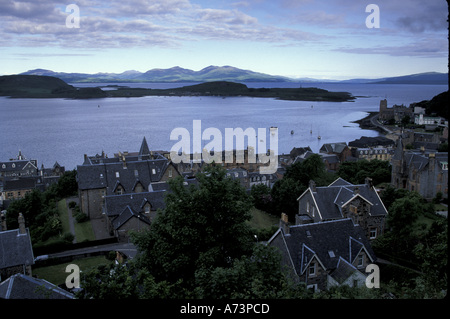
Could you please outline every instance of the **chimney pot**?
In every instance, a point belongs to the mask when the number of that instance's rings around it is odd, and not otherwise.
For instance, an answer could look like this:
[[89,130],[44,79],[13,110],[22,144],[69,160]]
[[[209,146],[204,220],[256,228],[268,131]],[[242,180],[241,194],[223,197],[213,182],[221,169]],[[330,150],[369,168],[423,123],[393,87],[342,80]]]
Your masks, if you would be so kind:
[[24,217],[22,213],[19,213],[18,219],[19,225],[19,234],[26,234],[25,221]]
[[282,212],[280,222],[280,227],[284,232],[285,234],[289,234],[290,229],[288,223],[288,215]]

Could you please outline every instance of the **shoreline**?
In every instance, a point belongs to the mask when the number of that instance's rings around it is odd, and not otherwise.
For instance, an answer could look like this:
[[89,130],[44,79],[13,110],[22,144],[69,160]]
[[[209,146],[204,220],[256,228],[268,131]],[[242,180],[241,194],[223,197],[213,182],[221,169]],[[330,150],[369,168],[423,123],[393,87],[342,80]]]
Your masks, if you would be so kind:
[[368,112],[368,115],[365,117],[361,119],[354,121],[351,122],[353,123],[357,123],[361,129],[372,130],[376,131],[380,133],[385,136],[386,134],[385,130],[384,130],[378,126],[372,124],[371,120],[374,116],[378,115],[379,112]]

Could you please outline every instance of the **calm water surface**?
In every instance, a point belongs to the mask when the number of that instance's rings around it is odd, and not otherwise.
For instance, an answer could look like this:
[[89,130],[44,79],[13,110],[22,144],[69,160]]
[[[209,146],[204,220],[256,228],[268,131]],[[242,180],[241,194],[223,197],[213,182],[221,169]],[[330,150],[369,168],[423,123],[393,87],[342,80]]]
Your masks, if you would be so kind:
[[[170,141],[170,132],[177,127],[187,128],[192,134],[193,120],[201,120],[202,131],[209,127],[218,128],[224,137],[225,128],[268,128],[274,126],[278,127],[279,140],[278,145],[278,153],[287,153],[294,147],[310,146],[316,153],[324,143],[337,142],[348,142],[364,136],[378,136],[377,131],[361,130],[358,125],[351,122],[365,117],[369,111],[378,111],[380,99],[387,98],[389,108],[394,104],[407,104],[428,99],[446,90],[448,86],[430,85],[321,84],[302,84],[303,87],[313,86],[335,91],[347,91],[358,97],[354,102],[317,102],[285,101],[261,98],[235,97],[231,98],[209,97],[162,97],[116,98],[81,100],[51,99],[20,99],[0,98],[0,160],[4,161],[16,156],[19,150],[28,158],[38,160],[38,164],[49,168],[57,161],[68,169],[72,169],[83,163],[83,154],[94,155],[103,151],[110,156],[119,151],[138,151],[143,137],[147,139],[150,149],[155,150],[169,150],[177,141]],[[250,87],[299,87],[299,83],[245,83]],[[187,85],[179,84],[133,84],[140,87],[162,88]]]

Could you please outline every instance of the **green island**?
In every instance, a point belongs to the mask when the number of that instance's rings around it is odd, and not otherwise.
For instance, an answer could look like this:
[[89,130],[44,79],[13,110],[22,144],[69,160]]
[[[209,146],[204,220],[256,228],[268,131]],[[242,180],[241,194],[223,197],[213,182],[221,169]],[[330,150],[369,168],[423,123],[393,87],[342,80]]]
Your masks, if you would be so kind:
[[94,87],[77,88],[56,77],[31,75],[11,75],[7,76],[0,76],[0,96],[8,96],[14,98],[60,98],[83,99],[95,98],[124,97],[163,96],[205,96],[238,97],[238,96],[281,99],[281,100],[314,101],[342,102],[355,100],[354,96],[347,92],[332,92],[322,89],[310,87],[306,88],[249,88],[244,84],[225,81],[218,81],[208,82],[176,88],[166,89],[158,89],[132,88],[124,86],[118,86],[111,90],[102,90],[100,86]]

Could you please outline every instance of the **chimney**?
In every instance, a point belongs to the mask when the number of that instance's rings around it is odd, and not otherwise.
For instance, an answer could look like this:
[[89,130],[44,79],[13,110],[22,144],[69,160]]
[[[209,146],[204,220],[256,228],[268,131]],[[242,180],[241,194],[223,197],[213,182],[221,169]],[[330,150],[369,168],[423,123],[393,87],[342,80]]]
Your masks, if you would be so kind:
[[6,222],[6,218],[4,213],[2,212],[1,211],[0,218],[0,231],[6,231],[7,229]]
[[280,222],[280,227],[286,235],[289,234],[290,230],[288,220],[288,215],[282,212]]
[[312,192],[316,192],[316,183],[312,180],[310,180],[309,183],[309,187],[310,187]]
[[371,178],[370,177],[366,177],[365,180],[365,185],[366,183],[367,187],[372,188],[373,186],[373,182]]
[[24,217],[22,213],[19,213],[18,219],[19,225],[19,234],[26,234],[25,221]]

